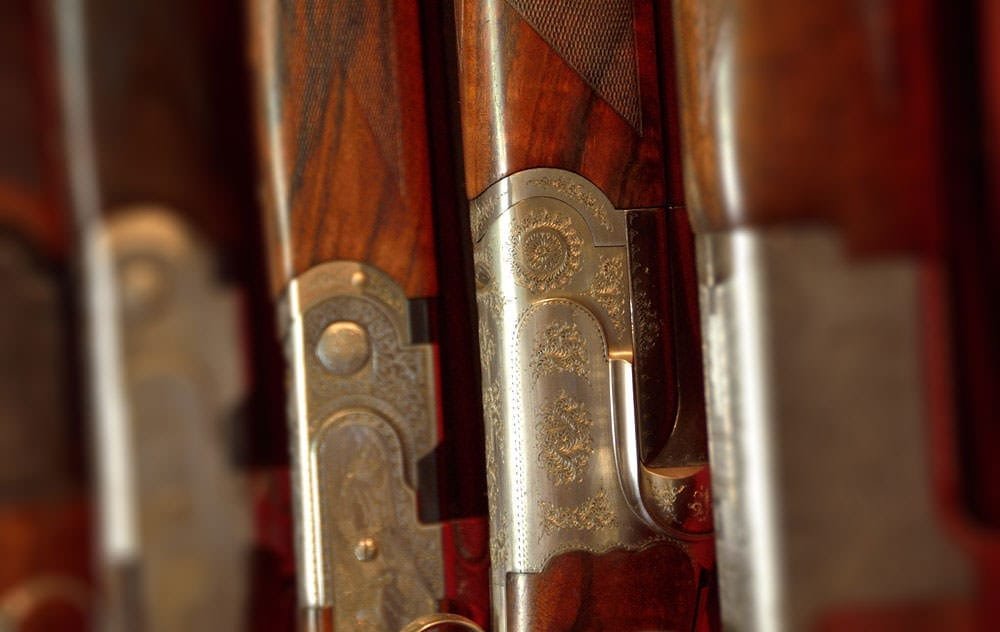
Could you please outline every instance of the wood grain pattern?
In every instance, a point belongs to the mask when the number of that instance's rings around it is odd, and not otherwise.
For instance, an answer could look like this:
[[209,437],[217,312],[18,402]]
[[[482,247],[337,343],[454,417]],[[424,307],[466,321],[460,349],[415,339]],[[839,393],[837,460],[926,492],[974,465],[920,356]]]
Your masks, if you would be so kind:
[[933,111],[929,5],[923,1],[903,3],[803,3],[792,0],[679,0],[675,13],[687,195],[697,231],[721,230],[735,226],[760,226],[778,223],[831,222],[843,228],[852,247],[864,250],[932,250],[940,246],[936,210],[941,200],[940,184],[934,177]]
[[519,632],[558,632],[612,630],[619,632],[658,630],[699,630],[708,625],[708,618],[696,620],[703,607],[698,602],[699,580],[687,552],[676,544],[662,542],[638,552],[615,551],[599,555],[583,552],[566,553],[552,559],[540,574],[508,574],[508,629]]
[[258,75],[259,128],[270,239],[278,259],[272,261],[272,289],[279,292],[290,279],[317,264],[334,259],[365,261],[391,275],[411,298],[437,294],[425,116],[417,4],[411,0],[385,0],[351,3],[305,0],[289,3],[261,0],[255,4],[253,61]]
[[[506,0],[460,0],[457,18],[459,31],[460,79],[467,192],[472,199],[501,177],[532,167],[552,167],[575,171],[595,183],[618,208],[661,207],[666,201],[655,34],[652,3],[645,0],[632,3],[641,132],[585,81],[582,75]],[[576,36],[592,45],[614,51],[614,42],[589,41],[584,34]],[[619,60],[611,57],[598,63],[611,64]],[[608,7],[599,3],[591,5],[566,5]],[[573,28],[573,20],[562,27]]]
[[[462,225],[465,203],[456,179],[456,155],[446,66],[453,63],[447,50],[451,25],[449,3],[420,3],[413,0],[372,0],[350,3],[324,0],[256,1],[251,8],[251,59],[256,79],[257,122],[273,295],[280,295],[289,281],[317,264],[338,259],[361,261],[387,272],[412,300],[411,311],[427,317],[421,336],[436,344],[440,409],[437,449],[418,463],[420,519],[428,523],[443,523],[445,582],[444,608],[484,621],[488,618],[484,457],[478,383],[478,360],[472,306],[471,259]],[[464,522],[447,523],[448,519],[479,516]]]

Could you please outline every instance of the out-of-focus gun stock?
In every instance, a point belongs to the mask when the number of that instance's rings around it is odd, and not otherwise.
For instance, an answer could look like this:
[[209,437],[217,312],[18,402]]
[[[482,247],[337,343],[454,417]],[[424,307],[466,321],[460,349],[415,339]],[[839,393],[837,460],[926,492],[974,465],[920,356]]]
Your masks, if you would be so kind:
[[996,399],[996,332],[984,324],[997,317],[996,259],[986,255],[983,240],[996,237],[996,216],[982,191],[980,76],[974,3],[805,3],[759,0],[704,2],[681,0],[675,4],[686,187],[699,253],[709,421],[723,625],[735,630],[921,630],[985,628],[996,618],[974,617],[973,568],[958,544],[969,541],[969,518],[983,510],[984,492],[996,493],[995,467],[985,453],[995,449],[995,414],[982,404]]
[[[248,312],[263,285],[257,278],[256,228],[245,79],[240,33],[241,14],[236,3],[135,3],[112,0],[55,0],[38,4],[47,38],[50,83],[47,128],[58,133],[60,188],[72,213],[74,259],[78,268],[84,384],[89,407],[95,523],[94,549],[100,588],[94,598],[94,625],[100,630],[241,630],[266,620],[280,626],[282,593],[272,589],[268,602],[252,606],[253,581],[271,587],[283,564],[268,563],[268,555],[281,558],[281,536],[255,537],[250,493],[266,508],[270,466],[281,466],[283,435],[269,426],[266,363],[277,364],[269,337],[260,334],[272,319]],[[281,520],[265,526],[264,534],[280,531]]]

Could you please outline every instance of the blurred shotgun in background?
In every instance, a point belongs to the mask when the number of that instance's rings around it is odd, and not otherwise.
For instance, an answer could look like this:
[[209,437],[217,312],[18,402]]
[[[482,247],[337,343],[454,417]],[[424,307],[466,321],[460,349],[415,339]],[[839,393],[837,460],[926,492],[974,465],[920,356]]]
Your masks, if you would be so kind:
[[697,240],[723,626],[735,630],[896,630],[987,629],[997,618],[973,612],[973,568],[958,544],[976,542],[980,561],[996,575],[996,553],[988,560],[997,493],[995,457],[997,377],[997,260],[983,242],[997,236],[996,209],[983,188],[982,127],[976,10],[990,4],[925,2],[807,3],[780,0],[696,1],[675,2],[686,191]]
[[[271,319],[247,313],[259,288],[254,204],[246,113],[238,6],[234,3],[137,3],[114,0],[54,0],[48,4],[48,31],[55,102],[48,125],[60,131],[64,189],[74,220],[90,429],[96,522],[95,553],[100,588],[95,607],[98,630],[241,630],[268,613],[251,612],[251,563],[263,561],[261,555],[251,556],[253,529],[248,465],[281,465],[283,436],[267,426],[279,417],[270,414],[265,389],[270,338],[254,331],[266,332]],[[244,444],[247,438],[277,440],[277,450],[269,455]],[[281,603],[281,592],[270,590],[268,608]],[[265,475],[254,477],[255,489],[268,486]],[[257,570],[280,574],[281,563]],[[242,415],[245,409],[258,412],[257,420]],[[255,368],[247,351],[252,348],[258,361]],[[278,540],[275,555],[288,546]]]

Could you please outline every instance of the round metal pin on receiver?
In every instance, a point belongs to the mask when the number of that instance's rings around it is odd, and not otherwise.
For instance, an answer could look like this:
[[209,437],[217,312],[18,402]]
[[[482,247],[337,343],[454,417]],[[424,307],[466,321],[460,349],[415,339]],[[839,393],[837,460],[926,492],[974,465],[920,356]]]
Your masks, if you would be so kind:
[[378,554],[378,543],[373,537],[366,537],[359,540],[356,544],[354,550],[354,556],[358,561],[365,562],[373,560]]
[[370,357],[371,350],[367,331],[355,322],[347,321],[336,321],[327,326],[321,334],[315,350],[316,355],[321,364],[331,373],[338,376],[347,376],[358,372],[367,364]]

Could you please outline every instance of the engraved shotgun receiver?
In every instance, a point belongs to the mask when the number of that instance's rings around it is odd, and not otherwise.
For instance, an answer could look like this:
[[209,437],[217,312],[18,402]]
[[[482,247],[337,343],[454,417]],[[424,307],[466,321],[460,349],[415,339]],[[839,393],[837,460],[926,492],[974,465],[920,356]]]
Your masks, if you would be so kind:
[[671,104],[669,46],[658,47],[657,32],[669,38],[668,6],[650,2],[534,2],[515,0],[464,0],[457,3],[464,153],[474,246],[490,503],[494,622],[498,630],[709,629],[714,564],[698,336],[690,239],[672,171],[678,167],[668,140],[672,127],[660,104]]
[[308,630],[425,630],[456,623],[478,630],[488,617],[486,525],[479,401],[467,382],[476,378],[470,283],[460,257],[456,185],[443,152],[448,139],[436,135],[435,77],[423,78],[443,45],[420,35],[438,21],[435,4],[412,1],[257,0],[253,3],[251,52],[257,83],[258,126],[272,281],[288,365],[289,416],[301,627]]

